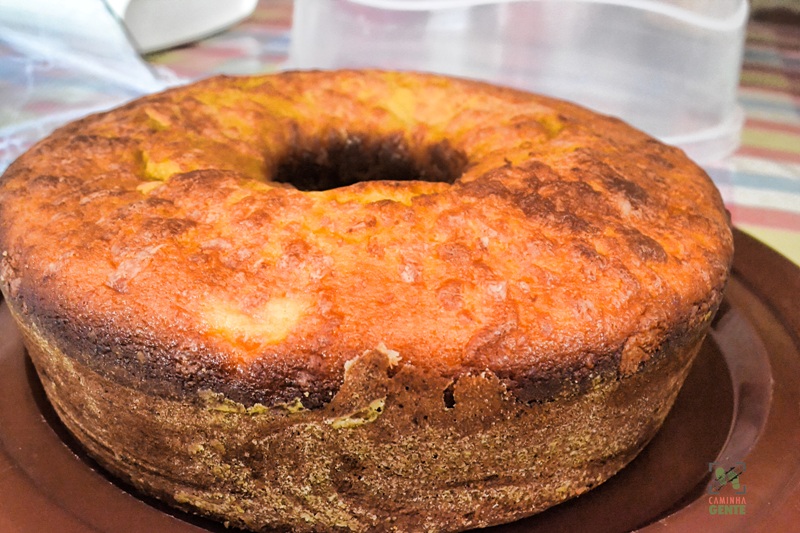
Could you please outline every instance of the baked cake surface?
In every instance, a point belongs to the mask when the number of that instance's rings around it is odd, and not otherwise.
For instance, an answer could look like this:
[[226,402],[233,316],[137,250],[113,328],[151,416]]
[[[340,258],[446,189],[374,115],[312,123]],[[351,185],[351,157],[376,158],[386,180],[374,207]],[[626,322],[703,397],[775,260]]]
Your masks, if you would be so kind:
[[[144,490],[182,506],[249,527],[385,529],[461,529],[522,517],[592,487],[626,464],[654,433],[668,410],[722,296],[732,256],[730,224],[718,193],[706,174],[683,155],[619,121],[561,101],[470,81],[410,73],[341,71],[292,73],[248,78],[214,78],[145,98],[68,125],[38,144],[10,167],[0,183],[0,270],[3,292],[24,334],[49,396],[67,425],[103,464]],[[285,502],[263,511],[265,498]]]

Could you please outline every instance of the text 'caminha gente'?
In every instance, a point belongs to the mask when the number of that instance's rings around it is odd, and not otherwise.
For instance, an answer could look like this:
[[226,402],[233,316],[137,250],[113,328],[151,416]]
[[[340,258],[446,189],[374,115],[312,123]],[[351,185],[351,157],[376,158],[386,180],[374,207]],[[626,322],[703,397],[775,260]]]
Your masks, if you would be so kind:
[[742,496],[729,496],[725,497],[719,496],[712,496],[708,498],[709,510],[709,514],[726,515],[744,515],[746,507],[746,499]]

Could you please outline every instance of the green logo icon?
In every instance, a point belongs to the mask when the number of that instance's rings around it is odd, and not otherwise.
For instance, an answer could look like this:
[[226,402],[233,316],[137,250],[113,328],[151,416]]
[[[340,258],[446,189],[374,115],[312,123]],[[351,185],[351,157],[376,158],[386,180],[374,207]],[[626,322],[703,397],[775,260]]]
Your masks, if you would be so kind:
[[726,467],[716,463],[708,463],[708,470],[713,473],[711,481],[708,485],[708,494],[719,494],[723,487],[728,486],[733,489],[733,494],[743,494],[748,491],[740,479],[745,469],[745,463],[737,463],[732,466]]
[[732,464],[709,463],[709,470],[712,474],[707,490],[708,494],[709,514],[714,515],[746,515],[746,488],[742,480],[742,475],[745,470],[745,465],[742,461]]
[[745,470],[745,463],[741,462],[737,462],[732,465],[724,465],[717,463],[709,463],[709,471],[712,472],[712,478],[708,486],[708,494],[715,495],[720,493],[724,486],[729,486],[735,495],[742,495],[746,493],[746,486],[741,482],[741,477]]

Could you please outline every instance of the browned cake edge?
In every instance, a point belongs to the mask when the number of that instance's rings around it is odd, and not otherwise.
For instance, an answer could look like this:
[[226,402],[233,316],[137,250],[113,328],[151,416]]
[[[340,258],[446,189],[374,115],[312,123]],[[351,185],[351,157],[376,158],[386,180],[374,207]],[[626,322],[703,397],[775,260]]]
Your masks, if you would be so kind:
[[49,398],[65,425],[104,467],[141,490],[187,510],[255,530],[322,531],[338,530],[371,531],[459,530],[511,521],[541,511],[602,483],[633,459],[658,430],[672,405],[708,327],[712,313],[659,347],[659,353],[630,376],[596,376],[591,383],[545,401],[521,403],[494,374],[466,375],[455,381],[407,365],[399,367],[389,351],[369,351],[347,365],[344,381],[332,401],[317,409],[305,410],[300,402],[274,407],[238,403],[213,390],[200,390],[178,399],[124,385],[97,372],[62,351],[12,304],[11,308]]
[[[257,363],[238,368],[191,332],[184,332],[185,345],[177,345],[143,328],[119,329],[100,312],[87,307],[81,310],[63,307],[64,302],[57,295],[44,293],[32,287],[12,291],[6,298],[15,315],[42,333],[48,344],[83,365],[121,386],[135,388],[145,393],[175,400],[194,397],[203,390],[213,390],[247,407],[259,404],[269,407],[299,401],[303,407],[313,409],[322,407],[336,395],[344,378],[344,369],[340,367],[318,372],[311,383],[302,388],[292,385],[291,378],[294,368],[266,367]],[[512,396],[523,403],[544,402],[567,395],[573,395],[592,387],[597,380],[614,379],[637,371],[654,359],[669,356],[669,346],[682,343],[703,329],[716,312],[724,293],[725,276],[706,298],[685,310],[677,322],[656,324],[652,330],[642,332],[619,347],[607,352],[587,352],[562,360],[553,358],[542,362],[539,367],[521,368],[502,366],[491,369]],[[462,366],[438,377],[455,382],[462,376],[490,369]],[[634,364],[623,360],[623,352],[640,354]],[[360,354],[352,353],[349,360]],[[401,368],[407,361],[399,361]]]

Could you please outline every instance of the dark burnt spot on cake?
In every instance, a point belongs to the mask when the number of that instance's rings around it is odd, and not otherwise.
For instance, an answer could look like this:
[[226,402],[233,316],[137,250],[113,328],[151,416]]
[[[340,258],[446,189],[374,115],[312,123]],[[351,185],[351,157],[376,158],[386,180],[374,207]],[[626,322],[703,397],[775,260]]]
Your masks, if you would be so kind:
[[662,187],[667,187],[669,184],[667,179],[662,175],[648,168],[645,168],[642,170],[645,181],[658,185]]
[[43,174],[35,177],[27,182],[27,190],[29,193],[49,190],[53,191],[60,189],[70,191],[80,186],[81,181],[79,178],[68,176],[58,176],[47,174]]
[[627,228],[622,231],[631,249],[642,261],[651,261],[660,263],[664,263],[668,260],[668,256],[665,250],[657,241],[634,228]]
[[653,162],[655,164],[661,167],[670,170],[675,166],[669,160],[657,154],[647,154],[646,158]]
[[463,196],[471,196],[477,198],[484,198],[492,196],[509,200],[513,203],[527,195],[537,193],[542,185],[559,179],[554,170],[544,163],[534,160],[530,160],[518,165],[513,165],[507,161],[503,167],[490,170],[478,179],[459,184],[458,193]]
[[126,137],[114,136],[107,136],[95,134],[80,134],[70,137],[68,144],[71,149],[94,151],[101,151],[127,147],[128,145],[132,145],[132,140]]
[[578,179],[584,181],[597,181],[609,192],[621,195],[635,208],[647,203],[649,196],[646,190],[632,179],[624,176],[603,160],[602,156],[588,149],[582,148],[575,151],[573,157],[574,163],[569,172]]
[[527,217],[538,220],[543,223],[556,228],[563,228],[565,231],[573,233],[589,233],[597,231],[591,223],[572,212],[558,209],[553,201],[537,193],[527,195],[520,197],[517,201],[517,205]]
[[[495,179],[490,176],[487,176],[483,179],[470,181],[465,183],[459,183],[458,190],[459,194],[476,198],[486,198],[490,196],[507,197],[511,196],[511,191],[499,179]],[[502,171],[495,171],[493,173],[502,174]]]
[[646,202],[648,198],[647,192],[640,186],[634,182],[620,177],[614,174],[603,175],[603,181],[610,192],[621,193],[630,202],[632,206],[636,207]]
[[665,170],[671,170],[675,168],[675,164],[670,160],[673,156],[680,155],[680,151],[676,148],[664,144],[654,139],[645,139],[642,153],[649,162],[658,166]]
[[559,173],[546,163],[535,159],[531,159],[515,167],[519,173],[520,177],[529,185],[556,181],[560,180]]
[[198,225],[195,221],[184,218],[173,218],[149,217],[142,221],[142,227],[141,232],[144,239],[156,242],[169,238],[175,238]]
[[542,185],[538,190],[541,195],[551,200],[557,212],[569,212],[580,218],[586,219],[599,216],[607,216],[609,212],[608,207],[602,194],[591,187],[588,183],[581,181],[553,181]]
[[347,186],[366,181],[419,181],[453,183],[461,176],[468,163],[466,155],[451,145],[447,140],[419,146],[410,145],[403,134],[397,133],[381,136],[367,133],[349,132],[344,136],[335,132],[329,132],[327,136],[306,138],[297,132],[298,141],[287,150],[277,161],[273,175],[268,177],[271,181],[289,184],[302,191],[323,191]]
[[[221,392],[228,398],[248,406],[258,403],[267,406],[290,404],[298,400],[305,409],[318,409],[328,404],[342,386],[343,374],[341,368],[331,368],[332,361],[311,350],[298,350],[304,359],[295,359],[296,353],[289,357],[284,353],[274,350],[244,365],[239,365],[226,371],[239,377],[234,381],[223,375],[221,380],[213,385],[213,390]],[[263,383],[269,383],[277,387],[270,393],[263,389]]]
[[577,253],[580,258],[602,269],[608,265],[608,259],[597,251],[594,247],[586,243],[579,242],[574,245],[574,247]]
[[582,394],[592,389],[597,383],[616,378],[622,350],[612,350],[604,353],[588,353],[578,357],[573,357],[559,366],[536,366],[525,369],[498,369],[494,371],[500,379],[513,394],[517,401],[527,405],[546,403],[558,398],[563,398]]

